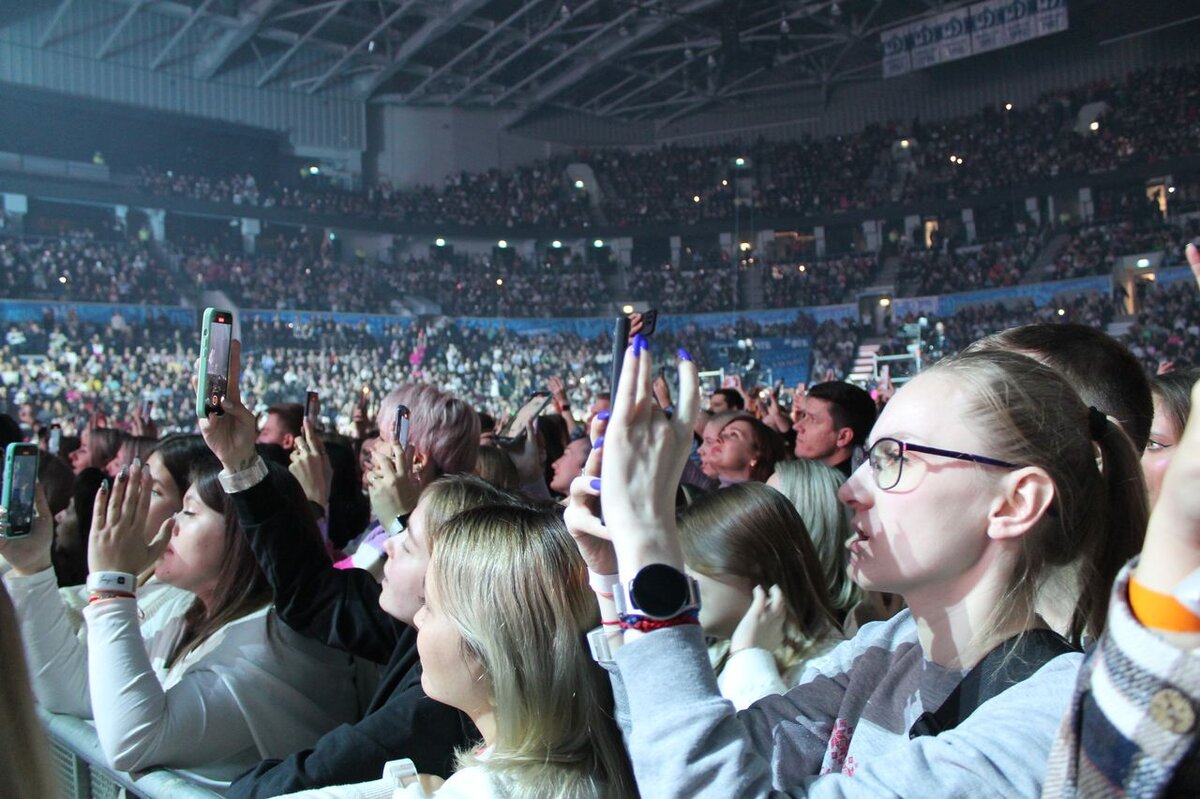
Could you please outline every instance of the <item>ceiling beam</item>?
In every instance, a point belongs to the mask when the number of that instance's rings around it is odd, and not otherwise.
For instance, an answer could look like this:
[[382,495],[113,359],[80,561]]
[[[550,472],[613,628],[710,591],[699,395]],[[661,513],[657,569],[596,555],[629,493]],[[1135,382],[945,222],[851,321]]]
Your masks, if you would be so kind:
[[597,70],[608,65],[631,49],[678,22],[680,16],[701,13],[719,4],[723,0],[693,0],[672,13],[644,18],[628,36],[616,38],[611,44],[590,58],[580,59],[580,63],[568,69],[536,91],[527,106],[505,122],[505,127],[512,128],[560,92],[579,83]]
[[357,82],[356,89],[364,99],[369,98],[393,77],[404,69],[411,59],[429,44],[445,35],[479,11],[486,4],[488,0],[456,0],[446,13],[429,16],[418,31],[406,39],[393,56],[391,62],[378,72]]
[[153,71],[157,70],[166,59],[170,52],[183,38],[195,23],[207,10],[214,0],[204,0],[176,31],[152,61],[149,68]]
[[272,80],[305,43],[309,41],[318,30],[322,27],[346,5],[349,0],[342,0],[329,5],[321,18],[292,43],[290,47],[256,80],[256,87],[261,88]]
[[39,40],[39,47],[45,47],[51,40],[53,33],[67,12],[73,4],[75,0],[62,0],[62,1],[43,33]]
[[[449,60],[436,69],[432,73],[406,94],[406,98],[414,98],[420,95],[430,84],[473,52],[506,30],[518,19],[536,7],[536,3],[524,3],[515,12],[499,23],[491,30],[457,53]],[[388,70],[394,68],[390,64]],[[557,0],[550,0],[553,4]]]
[[361,49],[366,46],[377,36],[384,32],[397,19],[409,11],[420,0],[404,0],[371,31],[346,50],[343,56],[339,59],[309,87],[308,91],[311,95],[320,89]]
[[622,106],[630,100],[639,96],[646,91],[660,84],[677,73],[698,62],[702,59],[706,60],[708,55],[716,53],[720,49],[719,45],[702,50],[690,59],[685,59],[653,80],[645,84],[598,111],[602,115],[613,113],[617,110],[627,110]]
[[147,0],[135,0],[129,6],[124,14],[97,51],[96,58],[103,59],[110,51],[118,38],[120,34],[138,12],[145,6]]
[[196,59],[196,76],[204,81],[213,78],[230,58],[258,32],[267,17],[279,4],[282,0],[254,0],[247,8],[238,15],[239,26],[225,31],[213,45],[203,51]]
[[[477,86],[518,57],[554,35],[570,21],[570,16],[566,17],[559,16],[553,23],[528,40],[521,46],[504,58],[488,67],[484,72],[470,80],[462,89],[452,96],[450,102],[455,103]],[[587,0],[582,5],[572,11],[572,16],[588,9],[599,0]]]

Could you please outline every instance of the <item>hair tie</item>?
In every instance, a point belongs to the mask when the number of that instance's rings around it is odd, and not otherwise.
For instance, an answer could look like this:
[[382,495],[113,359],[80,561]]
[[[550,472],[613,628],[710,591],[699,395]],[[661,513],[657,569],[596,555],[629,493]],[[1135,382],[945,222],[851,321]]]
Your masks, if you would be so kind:
[[1108,417],[1101,411],[1094,407],[1090,406],[1088,410],[1088,423],[1090,436],[1093,441],[1099,441],[1104,435],[1107,429],[1109,422]]

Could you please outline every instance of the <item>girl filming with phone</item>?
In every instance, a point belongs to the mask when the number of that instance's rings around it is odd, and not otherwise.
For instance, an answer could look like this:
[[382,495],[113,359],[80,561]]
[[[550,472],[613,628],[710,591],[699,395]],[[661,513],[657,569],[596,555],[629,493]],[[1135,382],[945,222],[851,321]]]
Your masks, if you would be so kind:
[[[290,631],[274,614],[269,587],[241,533],[229,496],[223,489],[215,460],[197,463],[179,512],[165,519],[161,530],[170,537],[154,571],[160,581],[195,595],[188,610],[152,632],[139,626],[136,579],[148,546],[144,531],[156,490],[152,472],[140,463],[121,473],[111,489],[104,487],[96,497],[89,546],[89,603],[83,614],[87,629],[87,694],[74,714],[94,719],[102,749],[113,768],[135,772],[158,766],[193,770],[199,779],[223,783],[266,756],[280,756],[314,741],[322,732],[356,717],[357,701],[349,658]],[[61,644],[73,640],[59,602],[37,582],[47,566],[29,557],[13,570],[33,580],[13,592],[32,672],[52,671]],[[47,512],[34,536],[48,541],[51,534]],[[297,486],[293,502],[304,503]]]
[[[839,492],[854,514],[849,569],[861,588],[902,594],[909,608],[888,621],[868,626],[808,669],[801,683],[783,695],[767,697],[738,714],[720,698],[697,622],[697,594],[687,580],[673,512],[674,490],[691,443],[691,424],[698,406],[697,373],[689,358],[680,359],[681,397],[678,415],[668,420],[650,403],[650,354],[634,344],[605,434],[599,490],[575,503],[572,528],[596,577],[612,586],[598,597],[605,619],[621,629],[607,636],[617,704],[642,795],[658,797],[925,795],[933,784],[945,795],[1039,796],[1051,747],[1070,699],[1080,658],[1034,611],[1038,581],[1047,568],[1083,560],[1084,575],[1106,537],[1145,529],[1146,499],[1133,447],[1100,412],[1087,409],[1060,375],[1028,358],[1000,352],[959,356],[922,373],[897,393],[874,426],[867,459]],[[584,511],[598,493],[605,522]],[[1094,592],[1081,589],[1085,616]]]

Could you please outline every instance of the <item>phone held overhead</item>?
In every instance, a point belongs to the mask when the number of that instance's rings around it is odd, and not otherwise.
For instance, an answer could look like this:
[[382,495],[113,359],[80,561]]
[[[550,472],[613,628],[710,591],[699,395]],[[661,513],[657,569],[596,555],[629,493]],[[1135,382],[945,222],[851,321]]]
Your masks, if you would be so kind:
[[203,318],[198,380],[197,385],[197,417],[204,418],[213,413],[220,415],[224,413],[221,403],[226,398],[230,368],[230,359],[233,334],[233,312],[210,307],[205,310]]
[[35,490],[37,479],[39,458],[37,445],[25,443],[12,443],[7,446],[5,456],[2,501],[6,514],[6,524],[0,527],[4,538],[23,538],[31,534],[35,507]]
[[519,410],[511,416],[505,424],[496,434],[496,440],[499,445],[512,447],[522,444],[525,438],[529,424],[542,413],[552,400],[552,396],[545,392],[534,392]]

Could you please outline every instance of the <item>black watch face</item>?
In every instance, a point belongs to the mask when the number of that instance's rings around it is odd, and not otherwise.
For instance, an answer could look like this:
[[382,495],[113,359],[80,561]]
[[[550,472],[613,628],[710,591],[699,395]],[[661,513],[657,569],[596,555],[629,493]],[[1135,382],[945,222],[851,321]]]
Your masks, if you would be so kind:
[[639,610],[646,615],[655,618],[670,618],[676,616],[687,603],[689,598],[688,582],[685,575],[672,567],[662,564],[653,564],[642,568],[635,577],[630,588],[630,595]]

